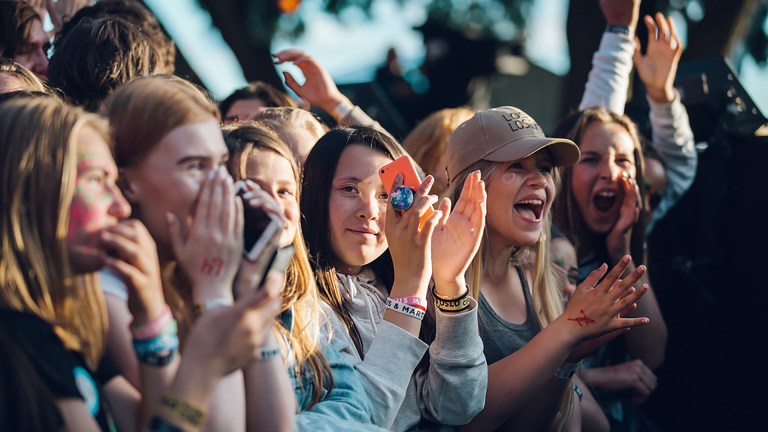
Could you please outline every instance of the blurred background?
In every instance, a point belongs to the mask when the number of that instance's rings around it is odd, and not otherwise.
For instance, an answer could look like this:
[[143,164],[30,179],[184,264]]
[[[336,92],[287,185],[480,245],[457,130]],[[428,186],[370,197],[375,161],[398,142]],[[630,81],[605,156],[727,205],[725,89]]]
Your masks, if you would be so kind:
[[[596,0],[142,0],[158,17],[178,47],[177,73],[205,86],[218,100],[254,79],[281,86],[283,69],[301,75],[291,66],[274,67],[270,54],[285,48],[304,49],[329,70],[343,92],[401,140],[419,120],[437,109],[466,105],[476,109],[502,105],[519,106],[538,120],[545,131],[551,130],[560,118],[577,107],[605,24]],[[698,177],[690,190],[657,226],[649,240],[649,272],[670,332],[667,359],[659,374],[659,388],[643,407],[665,431],[724,430],[755,430],[765,401],[765,364],[756,353],[765,337],[763,332],[766,300],[765,268],[768,210],[762,169],[768,158],[768,130],[764,113],[768,111],[768,0],[643,0],[640,14],[664,13],[673,17],[686,45],[676,83],[690,116],[699,154]],[[646,101],[638,78],[631,85],[626,111],[650,137]],[[647,39],[643,25],[637,30],[642,44]]]

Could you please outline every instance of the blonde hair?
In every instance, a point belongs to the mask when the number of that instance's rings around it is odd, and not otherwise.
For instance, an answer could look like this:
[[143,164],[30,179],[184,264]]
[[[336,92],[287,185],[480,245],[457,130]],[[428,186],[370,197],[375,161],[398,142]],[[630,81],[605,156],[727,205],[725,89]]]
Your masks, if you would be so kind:
[[[141,77],[119,87],[105,100],[105,111],[110,123],[111,132],[114,140],[115,158],[118,167],[123,168],[133,166],[143,161],[152,151],[165,135],[177,127],[210,119],[220,120],[218,108],[206,92],[186,80],[170,75],[157,75],[148,77]],[[193,321],[192,307],[193,301],[188,278],[174,262],[163,263],[163,289],[165,298],[180,324],[181,336],[189,329]]]
[[[282,294],[282,312],[293,308],[294,316],[294,327],[292,332],[288,332],[282,325],[277,326],[290,345],[291,350],[296,359],[295,365],[297,377],[301,375],[304,364],[308,365],[314,381],[310,406],[318,402],[322,397],[322,392],[327,381],[329,389],[333,386],[333,378],[329,367],[319,348],[319,326],[321,315],[317,290],[300,224],[297,223],[297,229],[293,241],[295,252],[286,272],[286,278]],[[273,152],[288,161],[297,187],[295,196],[297,207],[300,199],[300,180],[299,169],[291,151],[270,128],[256,121],[246,121],[223,127],[224,138],[230,151],[228,170],[235,180],[242,180],[247,178],[246,168],[248,159],[255,150],[261,150]]]
[[0,304],[4,307],[19,311],[31,313],[52,324],[57,334],[68,349],[81,352],[90,366],[95,368],[102,353],[107,326],[106,310],[96,274],[92,273],[80,275],[73,274],[67,243],[70,209],[76,189],[77,169],[76,137],[82,128],[89,127],[98,132],[108,142],[108,129],[104,120],[50,97],[22,97],[4,102],[0,107],[0,147],[3,153],[0,187],[0,264]]
[[292,130],[300,129],[308,132],[315,138],[315,142],[327,132],[327,128],[323,124],[314,114],[307,110],[295,107],[273,107],[264,109],[253,117],[254,120],[260,121],[275,132],[283,142],[289,146],[298,160],[300,156],[298,153],[299,146],[294,142],[294,138],[291,134]]
[[[459,125],[473,116],[475,112],[467,107],[457,107],[441,109],[429,115],[416,126],[405,138],[402,142],[403,147],[416,162],[426,173],[434,176],[436,180],[444,177],[445,167],[438,165],[446,149],[448,138]],[[448,185],[441,181],[436,181],[432,188],[432,193],[440,195]]]
[[3,57],[0,57],[0,75],[6,75],[19,81],[22,87],[21,90],[31,92],[49,93],[49,90],[35,74],[25,67],[21,65]]
[[[530,246],[520,248],[509,257],[511,263],[516,263],[531,271],[532,277],[530,285],[533,308],[536,313],[536,319],[542,329],[563,313],[563,295],[560,284],[557,279],[549,256],[551,217],[551,212],[543,220],[542,232],[536,243]],[[472,297],[479,299],[483,277],[490,258],[488,226],[486,225],[479,250],[471,262],[466,274],[466,278]],[[451,198],[454,203],[458,201],[464,184],[469,174],[480,169],[482,181],[487,185],[494,175],[498,162],[480,160],[461,172],[451,180],[445,195]],[[553,428],[560,429],[571,411],[572,390],[567,386],[560,408],[560,413],[553,424]],[[560,174],[558,169],[553,169],[552,174],[555,185],[554,192],[560,187]],[[489,195],[488,201],[495,199]]]

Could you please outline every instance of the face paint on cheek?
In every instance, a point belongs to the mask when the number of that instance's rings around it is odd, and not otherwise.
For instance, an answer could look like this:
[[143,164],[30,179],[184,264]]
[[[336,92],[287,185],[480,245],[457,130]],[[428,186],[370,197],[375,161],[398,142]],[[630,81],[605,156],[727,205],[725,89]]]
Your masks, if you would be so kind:
[[[71,244],[75,239],[75,235],[89,230],[89,228],[98,217],[97,207],[89,204],[84,197],[78,196],[72,203],[70,210],[69,231],[68,239]],[[95,244],[96,239],[95,236],[90,243]]]
[[503,174],[501,178],[502,182],[506,185],[508,185],[512,184],[515,180],[517,176],[516,174],[507,172],[509,173],[507,173]]

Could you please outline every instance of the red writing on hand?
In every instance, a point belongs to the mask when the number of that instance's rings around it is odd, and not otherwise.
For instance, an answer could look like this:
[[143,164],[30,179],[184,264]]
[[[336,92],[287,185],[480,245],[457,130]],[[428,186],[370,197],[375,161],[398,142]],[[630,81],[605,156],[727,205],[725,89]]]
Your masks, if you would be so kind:
[[580,312],[582,316],[574,318],[568,318],[568,320],[574,321],[578,323],[580,327],[584,325],[587,325],[595,322],[594,320],[586,316],[584,310],[581,310]]
[[200,270],[203,274],[219,276],[222,271],[224,263],[221,258],[216,257],[211,259],[205,258],[202,263]]

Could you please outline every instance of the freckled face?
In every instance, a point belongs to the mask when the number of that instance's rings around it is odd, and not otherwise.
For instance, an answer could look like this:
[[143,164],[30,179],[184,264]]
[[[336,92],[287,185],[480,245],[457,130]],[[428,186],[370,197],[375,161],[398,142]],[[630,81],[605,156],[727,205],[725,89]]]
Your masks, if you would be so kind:
[[120,220],[130,216],[130,206],[116,185],[117,169],[107,144],[102,136],[92,128],[86,126],[77,134],[77,172],[76,189],[70,209],[68,240],[72,265],[76,273],[87,273],[96,271],[103,266],[100,234],[103,229],[113,226]]
[[300,211],[298,202],[296,198],[297,186],[290,162],[275,152],[267,150],[255,149],[250,154],[246,163],[246,177],[254,181],[280,205],[287,223],[281,235],[279,242],[280,247],[284,247],[293,243],[298,228]]
[[182,231],[189,228],[202,184],[210,173],[226,162],[228,153],[218,122],[211,119],[206,121],[179,126],[170,132],[158,142],[146,158],[135,166],[124,169],[124,175],[128,188],[126,194],[131,202],[138,206],[139,216],[152,235],[161,252],[170,253],[171,249],[166,214],[171,211],[181,223]]
[[615,123],[599,123],[595,122],[586,127],[579,144],[581,155],[580,159],[573,167],[571,173],[571,191],[582,218],[589,229],[596,233],[605,233],[611,230],[617,219],[623,196],[620,180],[625,171],[633,178],[637,175],[634,154],[634,143],[630,135],[622,126]]
[[387,195],[383,184],[378,175],[378,168],[392,161],[387,155],[365,146],[353,144],[348,146],[342,153],[333,178],[329,204],[329,217],[331,244],[337,263],[344,272],[351,274],[357,274],[363,266],[369,264],[384,253],[388,246],[384,232]]
[[524,159],[510,162],[498,163],[488,182],[487,224],[491,241],[504,242],[503,247],[516,246],[529,246],[535,244],[540,237],[543,227],[543,222],[549,212],[555,191],[554,181],[552,176],[553,164],[547,151],[539,151]]

